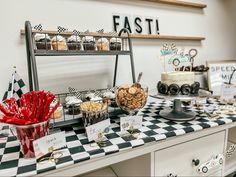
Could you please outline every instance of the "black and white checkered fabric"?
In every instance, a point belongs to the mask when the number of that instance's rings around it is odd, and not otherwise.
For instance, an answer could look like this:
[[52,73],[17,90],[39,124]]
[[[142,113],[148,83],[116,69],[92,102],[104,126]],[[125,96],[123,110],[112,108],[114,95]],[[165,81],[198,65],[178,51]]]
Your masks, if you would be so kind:
[[22,94],[27,93],[27,88],[24,82],[21,77],[16,73],[18,72],[14,72],[12,75],[12,79],[10,80],[8,88],[3,97],[3,102],[6,99],[8,99],[12,97],[13,97],[18,101]]
[[[170,137],[173,137],[209,128],[231,123],[236,121],[236,115],[226,115],[216,120],[209,119],[205,114],[203,110],[193,108],[197,114],[197,118],[195,120],[187,122],[175,122],[163,119],[159,115],[160,110],[167,107],[171,107],[172,102],[159,101],[157,102],[149,102],[138,114],[143,116],[143,125],[135,135],[125,136],[120,131],[119,118],[125,115],[120,115],[115,117],[111,117],[112,125],[111,123],[110,131],[104,136],[107,138],[105,147],[102,147],[98,144],[94,142],[89,143],[85,134],[85,130],[75,126],[67,128],[62,128],[54,131],[66,131],[66,136],[67,148],[62,151],[64,156],[60,158],[57,164],[50,162],[43,164],[37,164],[35,159],[24,159],[20,151],[20,147],[18,142],[14,136],[11,136],[5,139],[1,139],[0,146],[0,175],[9,176],[30,176],[57,169],[91,159],[116,153],[137,147],[148,143],[166,139]],[[184,109],[191,109],[187,107]]]

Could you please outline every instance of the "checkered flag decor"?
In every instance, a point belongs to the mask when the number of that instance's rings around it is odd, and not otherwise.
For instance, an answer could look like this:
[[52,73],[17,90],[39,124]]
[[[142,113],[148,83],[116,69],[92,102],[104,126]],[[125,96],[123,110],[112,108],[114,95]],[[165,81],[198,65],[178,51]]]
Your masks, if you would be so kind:
[[96,32],[102,34],[104,33],[104,29],[101,29]]
[[102,95],[101,91],[99,91],[95,90],[94,95],[99,97],[103,96]]
[[12,73],[12,78],[9,83],[8,89],[5,93],[3,97],[3,102],[6,99],[8,99],[12,97],[13,97],[18,101],[22,94],[24,94],[28,92],[25,84],[21,77],[18,75],[16,71],[14,71],[13,75]]
[[70,87],[68,89],[71,94],[73,94],[78,98],[79,98],[83,95],[81,93],[74,88]]
[[58,33],[61,33],[66,31],[69,30],[63,27],[59,26],[56,28],[58,29]]
[[80,35],[80,32],[76,30],[73,30],[73,35],[78,36]]
[[112,36],[118,36],[118,33],[115,31],[113,31],[108,33]]
[[88,34],[91,32],[88,30],[87,30],[83,33]]
[[43,30],[42,25],[43,24],[39,24],[37,25],[36,25],[32,28],[39,31],[42,31]]

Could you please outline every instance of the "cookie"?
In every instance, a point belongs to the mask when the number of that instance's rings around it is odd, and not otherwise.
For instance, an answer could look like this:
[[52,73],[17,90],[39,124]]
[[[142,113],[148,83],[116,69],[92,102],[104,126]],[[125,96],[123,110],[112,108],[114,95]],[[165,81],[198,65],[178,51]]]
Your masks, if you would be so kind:
[[185,84],[181,86],[181,90],[180,88],[182,94],[185,95],[189,95],[191,92],[191,86],[187,84]]
[[178,95],[178,94],[180,90],[179,86],[176,84],[171,84],[168,89],[168,90],[171,96],[172,95]]
[[168,85],[163,83],[160,82],[162,81],[159,81],[157,86],[158,88],[158,92],[161,94],[167,94],[168,92]]
[[122,108],[129,110],[133,110],[142,108],[145,104],[147,99],[147,94],[146,90],[142,88],[140,84],[138,83],[139,84],[134,84],[130,87],[126,85],[121,86],[117,89],[116,98],[117,104]]
[[200,83],[199,82],[195,82],[195,83],[191,85],[191,94],[195,94],[194,95],[198,94],[198,93],[200,89]]

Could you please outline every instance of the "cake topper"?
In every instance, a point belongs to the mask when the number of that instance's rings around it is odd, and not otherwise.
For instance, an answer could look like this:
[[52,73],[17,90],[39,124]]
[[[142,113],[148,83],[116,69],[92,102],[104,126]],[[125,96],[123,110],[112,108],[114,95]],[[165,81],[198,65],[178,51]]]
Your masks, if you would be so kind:
[[115,31],[112,31],[108,33],[110,34],[110,35],[114,37],[118,35],[119,34]]
[[35,30],[42,31],[43,30],[42,25],[43,24],[40,24],[36,25],[32,28]]
[[77,42],[80,34],[80,32],[76,30],[75,31],[74,29],[72,33],[75,37],[76,35],[76,40]]
[[199,52],[195,49],[190,49],[189,51],[189,55],[191,63],[190,73],[193,69],[194,61],[195,56],[196,57],[198,53]]
[[63,32],[67,32],[65,31],[69,30],[63,27],[59,26],[57,27],[58,31],[59,34]]
[[89,34],[90,32],[91,31],[87,30],[83,33],[85,34]]
[[76,30],[73,30],[73,35],[78,36],[80,35],[80,32]]
[[176,45],[172,43],[171,45],[165,44],[163,46],[161,50],[161,56],[166,56],[176,54],[178,50],[176,47]]
[[68,87],[69,93],[70,93],[77,97],[78,99],[81,98],[82,94],[76,89],[71,87]]
[[[168,61],[168,65],[174,67],[175,72],[176,71],[179,71],[179,67],[182,66],[184,72],[186,67],[191,66],[191,69],[193,66],[194,57],[197,55],[197,51],[196,49],[192,49],[187,53],[186,53],[184,48],[178,49],[175,44],[167,45],[169,44],[164,44],[160,52],[161,54],[161,63],[162,63],[164,67],[164,71],[166,72],[166,61]],[[190,70],[192,71],[192,69]]]
[[104,33],[104,29],[101,29],[96,32],[102,34]]

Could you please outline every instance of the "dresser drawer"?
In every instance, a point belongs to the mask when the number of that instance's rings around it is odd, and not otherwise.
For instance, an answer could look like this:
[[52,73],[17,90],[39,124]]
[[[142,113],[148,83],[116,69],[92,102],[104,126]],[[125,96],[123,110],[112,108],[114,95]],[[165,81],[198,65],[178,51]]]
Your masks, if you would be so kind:
[[[220,154],[223,154],[224,148],[225,130],[214,134],[196,139],[188,142],[173,146],[169,148],[163,149],[155,152],[155,176],[168,176],[170,173],[174,176],[208,176],[221,170],[222,165],[217,165],[216,167],[207,169],[207,172],[203,173],[198,172],[198,168],[203,164],[207,162],[214,157]],[[193,164],[194,159],[199,161],[199,165]]]

